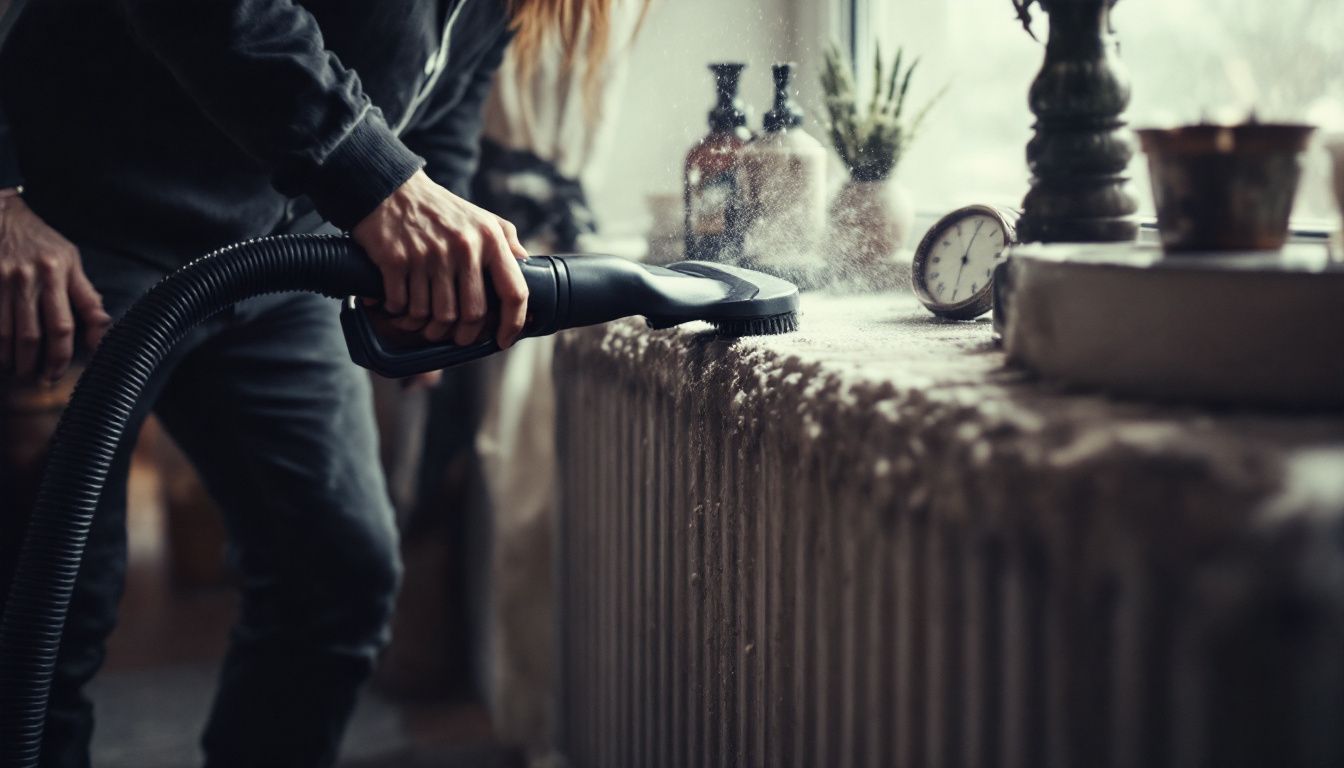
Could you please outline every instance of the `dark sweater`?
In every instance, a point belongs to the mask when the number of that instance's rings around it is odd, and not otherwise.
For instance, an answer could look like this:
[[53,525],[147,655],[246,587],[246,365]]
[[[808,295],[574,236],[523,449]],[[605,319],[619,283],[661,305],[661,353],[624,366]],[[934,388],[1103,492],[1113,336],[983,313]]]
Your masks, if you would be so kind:
[[17,159],[30,205],[65,236],[173,266],[223,244],[268,233],[309,204],[338,226],[351,228],[422,165],[437,182],[464,194],[477,159],[482,103],[508,41],[506,0],[267,0],[32,0],[0,54],[0,106],[8,118],[8,132],[0,119],[0,155],[8,149]]

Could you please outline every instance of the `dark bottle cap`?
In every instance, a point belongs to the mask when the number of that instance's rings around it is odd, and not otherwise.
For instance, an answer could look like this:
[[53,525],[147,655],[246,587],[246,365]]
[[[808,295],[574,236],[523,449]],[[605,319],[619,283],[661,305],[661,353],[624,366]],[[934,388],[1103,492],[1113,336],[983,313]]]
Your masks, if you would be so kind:
[[715,63],[708,66],[714,76],[718,97],[717,103],[709,115],[709,125],[712,131],[728,131],[747,125],[747,116],[742,103],[738,97],[738,93],[741,74],[746,65],[741,63]]
[[773,108],[764,116],[764,129],[768,132],[776,132],[801,126],[804,120],[804,113],[793,100],[789,89],[796,65],[792,63],[776,63],[772,68],[775,85],[775,90]]

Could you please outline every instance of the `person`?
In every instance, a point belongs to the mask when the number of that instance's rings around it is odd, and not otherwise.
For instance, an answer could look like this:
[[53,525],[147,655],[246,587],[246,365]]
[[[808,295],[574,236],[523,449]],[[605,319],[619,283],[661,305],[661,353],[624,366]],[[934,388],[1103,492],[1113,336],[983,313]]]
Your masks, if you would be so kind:
[[[432,341],[467,343],[490,332],[507,348],[525,323],[527,292],[515,259],[527,257],[512,224],[465,199],[476,160],[482,101],[510,41],[533,53],[549,35],[570,46],[583,29],[601,30],[612,0],[416,0],[390,4],[352,0],[33,0],[16,20],[0,55],[0,370],[11,383],[62,378],[80,347],[92,348],[113,320],[168,271],[203,253],[238,240],[329,225],[349,232],[383,273],[386,324]],[[400,576],[397,536],[377,456],[367,377],[349,362],[332,303],[313,295],[290,293],[245,301],[193,331],[155,375],[132,426],[153,411],[197,467],[224,514],[243,599],[202,742],[207,766],[330,766],[359,691],[382,647]],[[94,713],[82,689],[103,661],[126,566],[125,513],[129,439],[120,449],[94,522],[60,650],[45,728],[42,765],[86,766]],[[5,580],[23,521],[19,510],[4,510]],[[486,275],[498,296],[498,317],[487,318]],[[602,34],[587,34],[588,57],[601,57]]]

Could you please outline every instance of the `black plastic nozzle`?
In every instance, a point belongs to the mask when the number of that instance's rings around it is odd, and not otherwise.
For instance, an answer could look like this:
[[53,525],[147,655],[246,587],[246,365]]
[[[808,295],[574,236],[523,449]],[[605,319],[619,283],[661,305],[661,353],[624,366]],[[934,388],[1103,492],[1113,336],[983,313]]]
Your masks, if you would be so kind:
[[[663,267],[645,265],[614,256],[586,254],[578,255],[534,256],[519,264],[529,289],[528,320],[519,338],[544,336],[569,328],[598,324],[629,316],[644,316],[652,328],[666,328],[694,320],[705,320],[715,325],[723,335],[758,335],[795,330],[799,290],[791,283],[769,275],[726,265],[689,261]],[[352,295],[342,304],[341,321],[353,362],[387,377],[400,377],[456,366],[501,351],[492,337],[463,347],[447,342],[431,345],[419,340],[411,346],[391,346],[378,336],[362,302]],[[487,278],[487,299],[493,310],[498,302]]]

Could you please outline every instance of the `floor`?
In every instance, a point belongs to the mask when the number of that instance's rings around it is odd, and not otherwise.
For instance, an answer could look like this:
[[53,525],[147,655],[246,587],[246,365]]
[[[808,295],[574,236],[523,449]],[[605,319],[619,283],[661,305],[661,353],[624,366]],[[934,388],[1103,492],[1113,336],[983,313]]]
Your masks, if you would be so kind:
[[[138,460],[131,476],[129,521],[130,567],[119,627],[110,640],[108,664],[90,688],[99,718],[93,746],[93,763],[101,768],[178,768],[200,764],[198,741],[214,688],[214,679],[235,608],[235,596],[226,586],[187,590],[173,588],[166,563],[160,481],[153,463]],[[372,690],[364,697],[345,739],[340,765],[346,768],[436,768],[512,766],[524,764],[516,755],[492,744],[489,717],[479,705],[439,700],[400,702]]]

